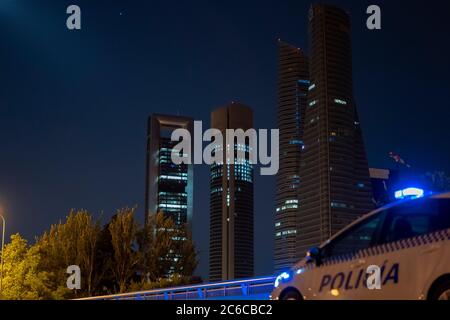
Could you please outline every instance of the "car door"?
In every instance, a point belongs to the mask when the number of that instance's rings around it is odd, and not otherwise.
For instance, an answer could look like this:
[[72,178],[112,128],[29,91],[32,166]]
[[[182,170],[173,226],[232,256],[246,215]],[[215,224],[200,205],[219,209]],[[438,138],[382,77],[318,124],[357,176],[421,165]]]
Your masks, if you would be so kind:
[[364,294],[364,299],[418,299],[423,298],[423,288],[433,274],[435,268],[440,258],[442,243],[437,232],[446,228],[440,215],[440,202],[436,199],[416,199],[395,206],[389,209],[375,250],[379,254],[375,255],[374,263],[382,268],[382,281],[380,290],[367,290]]
[[353,226],[332,240],[321,249],[319,265],[313,271],[313,298],[330,300],[333,299],[360,299],[364,296],[363,291],[366,290],[366,267],[372,263],[370,256],[363,256],[363,252],[371,248],[376,241],[383,223],[385,213],[381,211],[367,218]]

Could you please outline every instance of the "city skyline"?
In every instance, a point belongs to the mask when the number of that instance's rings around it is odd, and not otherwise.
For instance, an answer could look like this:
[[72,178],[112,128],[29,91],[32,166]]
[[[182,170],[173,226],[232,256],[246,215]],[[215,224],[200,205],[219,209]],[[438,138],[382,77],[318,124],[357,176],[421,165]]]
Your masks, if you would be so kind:
[[[29,21],[23,9],[37,6],[33,4],[2,7],[2,30],[11,30],[11,26],[22,26],[11,33],[3,32],[0,59],[3,74],[0,105],[2,122],[3,151],[0,163],[0,201],[9,215],[8,233],[22,232],[31,240],[37,234],[66,215],[71,207],[86,208],[96,213],[114,214],[113,208],[138,204],[143,217],[143,203],[145,148],[145,120],[150,113],[188,114],[195,119],[207,119],[212,108],[227,100],[243,101],[255,108],[255,127],[274,128],[276,115],[276,39],[280,37],[303,47],[308,3],[275,5],[275,12],[269,5],[262,5],[254,18],[255,27],[247,28],[247,18],[254,8],[252,4],[234,5],[229,9],[208,5],[226,25],[213,34],[198,32],[215,18],[205,18],[177,37],[181,24],[165,25],[169,33],[159,36],[157,22],[141,29],[142,16],[131,7],[114,1],[107,12],[95,4],[85,4],[88,21],[80,34],[68,34],[59,26],[64,19],[58,16],[61,5],[47,2],[45,8],[36,8],[34,18]],[[404,14],[403,5],[384,3],[387,12],[383,26],[390,32],[369,33],[364,24],[366,3],[355,5],[347,2],[344,6],[352,11],[355,33],[356,94],[371,166],[384,167],[389,165],[388,152],[395,149],[417,167],[447,170],[450,156],[439,138],[445,137],[442,122],[448,110],[441,110],[443,116],[438,119],[421,111],[425,104],[430,111],[447,100],[449,91],[440,71],[449,65],[445,57],[449,49],[446,43],[439,50],[423,52],[427,45],[442,36],[442,30],[433,26],[447,10],[443,8],[428,26],[405,28],[392,16]],[[265,241],[266,234],[273,234],[273,193],[274,178],[255,176],[255,248],[269,248],[255,254],[258,275],[271,272],[272,239]],[[202,203],[208,202],[209,190],[197,183],[199,198],[197,202],[199,225],[196,234],[204,233],[209,212]],[[197,236],[202,262],[207,255],[206,236]],[[194,180],[203,181],[209,177],[208,168],[202,167]],[[436,61],[430,69],[419,65],[424,61]],[[195,21],[196,14],[188,10],[187,22]],[[138,10],[144,12],[168,12],[160,6],[154,10]],[[186,7],[176,4],[175,12],[184,12]],[[423,6],[413,6],[407,10],[421,12]],[[436,92],[433,97],[421,95],[426,90]],[[61,42],[59,46],[49,47],[49,40]],[[414,46],[414,39],[421,39],[423,46]],[[418,144],[425,150],[419,153],[413,151]],[[266,20],[274,16],[276,22],[267,25]],[[112,22],[109,30],[101,26],[106,22]],[[203,276],[207,272],[204,264],[199,270]],[[143,47],[148,53],[136,54]],[[227,32],[228,28],[244,32]],[[142,44],[150,36],[150,44]],[[385,53],[384,45],[392,49]],[[400,31],[407,32],[399,39]],[[431,150],[430,141],[437,149]]]

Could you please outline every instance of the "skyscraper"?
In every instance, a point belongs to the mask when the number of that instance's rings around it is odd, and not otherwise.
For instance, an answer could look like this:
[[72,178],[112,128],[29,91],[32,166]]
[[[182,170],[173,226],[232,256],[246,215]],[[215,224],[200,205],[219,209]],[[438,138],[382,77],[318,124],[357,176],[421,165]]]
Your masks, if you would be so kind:
[[[227,164],[226,157],[227,149],[231,146],[224,141],[223,146],[217,145],[215,152],[222,152],[224,163],[214,164],[211,167],[210,214],[210,270],[209,281],[217,281],[244,278],[253,276],[254,251],[253,234],[254,227],[253,220],[253,169],[248,159],[250,151],[248,141],[243,145],[236,144],[233,150],[245,150],[246,160],[232,164]],[[253,127],[253,113],[251,109],[238,103],[234,103],[214,111],[211,116],[211,127],[221,131],[224,138],[226,137],[226,129],[241,129],[245,131]]]
[[186,129],[193,133],[193,120],[189,118],[174,116],[153,114],[148,121],[146,180],[145,212],[147,221],[149,215],[159,212],[163,212],[167,217],[171,217],[176,225],[179,226],[191,223],[193,208],[193,169],[192,165],[175,165],[171,160],[171,154],[174,147],[179,142],[171,142],[171,136],[172,132],[177,129]]
[[353,93],[350,19],[348,14],[340,8],[320,4],[311,6],[309,18],[310,74],[311,82],[308,95],[308,103],[305,114],[304,141],[300,172],[300,197],[297,236],[297,254],[300,259],[309,248],[324,241],[357,218],[373,209],[370,178],[361,129]]
[[284,42],[278,41],[279,58],[278,63],[278,128],[280,132],[280,166],[276,181],[275,244],[275,270],[279,271],[290,267],[297,261],[296,246],[298,209],[299,205],[300,167],[301,154],[303,146],[303,131],[308,89],[310,85],[308,65],[308,59],[302,50]]

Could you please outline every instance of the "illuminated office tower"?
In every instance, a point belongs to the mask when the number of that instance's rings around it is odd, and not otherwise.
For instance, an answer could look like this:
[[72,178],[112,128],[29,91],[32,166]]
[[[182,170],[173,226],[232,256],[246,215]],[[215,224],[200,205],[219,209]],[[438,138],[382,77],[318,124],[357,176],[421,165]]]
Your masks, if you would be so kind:
[[278,67],[278,128],[280,132],[280,167],[276,179],[276,201],[275,224],[275,245],[274,262],[276,271],[284,270],[290,267],[298,260],[296,251],[297,221],[299,203],[300,169],[301,154],[303,146],[303,132],[305,111],[307,103],[307,95],[310,84],[309,78],[308,59],[302,50],[279,40],[278,45],[279,50]]
[[321,243],[350,223],[373,208],[371,185],[362,134],[353,93],[350,17],[343,9],[331,6],[318,4],[311,7],[309,17],[309,26],[310,88],[305,116],[304,140],[300,172],[300,197],[297,242],[297,254],[300,259],[310,247]]
[[193,129],[193,120],[189,118],[174,116],[153,114],[149,119],[148,123],[146,181],[146,192],[145,203],[146,221],[150,215],[159,212],[163,212],[167,217],[171,217],[177,226],[181,226],[185,224],[190,224],[192,218],[193,206],[193,169],[192,165],[175,165],[171,160],[171,154],[174,147],[179,142],[171,142],[171,136],[172,132],[177,129],[187,129],[192,135]]
[[[248,159],[250,151],[248,141],[243,145],[236,144],[234,149],[244,151],[247,158],[243,161],[235,161],[235,164],[227,164],[226,157],[226,147],[230,147],[224,141],[224,147],[216,147],[215,152],[222,152],[224,163],[215,164],[211,165],[210,188],[210,268],[209,281],[217,281],[252,277],[254,270],[254,251],[253,196],[253,169]],[[238,103],[234,103],[230,105],[213,111],[211,117],[211,127],[221,131],[225,141],[225,129],[241,129],[245,131],[253,127],[253,113],[251,109]]]

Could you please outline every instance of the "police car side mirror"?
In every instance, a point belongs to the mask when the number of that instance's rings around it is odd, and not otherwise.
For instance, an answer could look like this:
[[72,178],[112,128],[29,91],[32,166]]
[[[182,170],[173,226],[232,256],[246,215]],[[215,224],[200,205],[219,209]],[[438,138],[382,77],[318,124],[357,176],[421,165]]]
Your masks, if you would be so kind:
[[320,265],[321,263],[321,252],[320,248],[316,247],[313,247],[308,251],[306,255],[306,259],[307,263],[315,263],[316,265]]

